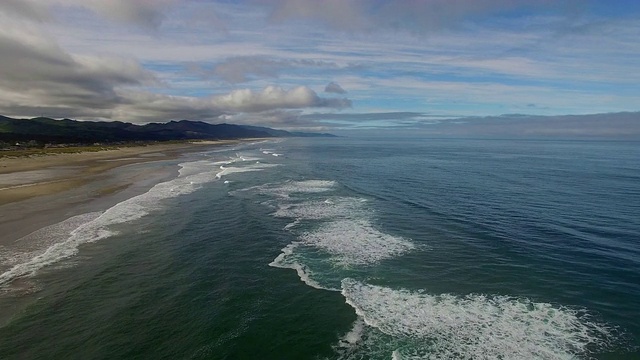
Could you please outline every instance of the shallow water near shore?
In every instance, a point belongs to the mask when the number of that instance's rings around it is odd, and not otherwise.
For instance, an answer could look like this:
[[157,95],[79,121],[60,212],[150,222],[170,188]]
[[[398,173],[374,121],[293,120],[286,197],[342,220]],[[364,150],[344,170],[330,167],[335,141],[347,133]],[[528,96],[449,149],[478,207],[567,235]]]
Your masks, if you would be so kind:
[[640,146],[639,142],[380,139],[289,139],[219,148],[180,159],[176,177],[164,178],[149,191],[74,217],[41,233],[52,242],[46,252],[15,258],[0,276],[3,287],[0,296],[0,359],[59,359],[114,358],[177,359],[640,359],[640,327],[637,308],[640,291]]

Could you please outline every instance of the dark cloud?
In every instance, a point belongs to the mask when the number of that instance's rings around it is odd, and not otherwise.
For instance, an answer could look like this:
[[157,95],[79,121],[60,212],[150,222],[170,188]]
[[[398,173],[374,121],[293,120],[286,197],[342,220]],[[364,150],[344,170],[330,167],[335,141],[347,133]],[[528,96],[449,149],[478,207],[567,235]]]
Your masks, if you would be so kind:
[[164,12],[168,6],[176,2],[171,0],[137,1],[127,0],[111,0],[107,1],[72,1],[73,5],[86,7],[100,15],[112,20],[147,28],[155,29],[159,27],[165,18]]
[[117,93],[116,88],[123,86],[136,86],[153,83],[157,80],[151,73],[145,70],[136,61],[101,57],[74,56],[65,52],[53,42],[35,32],[19,32],[0,29],[0,84],[0,95],[3,100],[0,110],[4,113],[16,114],[28,109],[42,108],[42,112],[50,113],[65,109],[71,113],[100,116],[105,114],[104,110],[128,101]]
[[27,19],[39,21],[47,21],[51,19],[50,13],[45,5],[36,3],[30,0],[2,0],[0,3],[0,13],[8,14]]
[[346,92],[340,85],[334,82],[329,82],[331,83],[327,84],[324,90],[325,92],[330,93],[345,94]]

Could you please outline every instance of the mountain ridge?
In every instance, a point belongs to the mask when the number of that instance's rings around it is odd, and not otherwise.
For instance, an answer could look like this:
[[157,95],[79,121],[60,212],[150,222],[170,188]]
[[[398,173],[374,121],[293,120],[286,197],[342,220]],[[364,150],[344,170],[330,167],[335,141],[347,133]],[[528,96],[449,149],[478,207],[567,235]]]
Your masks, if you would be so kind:
[[266,127],[230,124],[212,124],[200,121],[184,120],[172,121],[165,123],[150,123],[142,125],[117,121],[81,121],[64,118],[60,120],[46,117],[38,117],[27,119],[18,119],[0,115],[0,141],[5,143],[28,142],[55,144],[76,144],[109,143],[144,141],[211,140],[250,138],[291,137],[334,137],[335,135],[323,133],[290,132]]

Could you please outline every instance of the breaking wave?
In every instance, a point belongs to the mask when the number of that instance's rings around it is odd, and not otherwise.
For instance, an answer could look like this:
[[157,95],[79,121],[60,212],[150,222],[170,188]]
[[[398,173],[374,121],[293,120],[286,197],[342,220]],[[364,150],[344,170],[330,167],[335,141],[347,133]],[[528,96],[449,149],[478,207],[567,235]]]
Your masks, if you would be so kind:
[[369,326],[400,341],[387,350],[390,358],[406,359],[573,359],[605,347],[614,340],[613,329],[596,321],[583,309],[576,309],[505,296],[470,295],[462,296],[447,294],[436,295],[400,289],[396,290],[385,287],[371,285],[352,279],[343,279],[342,284],[342,293],[348,303],[365,322]]

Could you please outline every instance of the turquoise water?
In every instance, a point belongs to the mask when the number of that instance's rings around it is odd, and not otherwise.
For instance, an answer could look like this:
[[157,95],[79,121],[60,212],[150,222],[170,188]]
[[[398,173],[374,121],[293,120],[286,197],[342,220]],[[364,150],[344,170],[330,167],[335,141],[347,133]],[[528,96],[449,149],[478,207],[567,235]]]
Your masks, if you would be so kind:
[[219,149],[181,159],[181,175],[108,210],[79,216],[41,232],[55,240],[48,252],[24,257],[0,277],[5,289],[0,300],[0,307],[13,315],[0,329],[0,358],[9,359],[422,359],[640,359],[640,311],[640,144],[628,142],[405,139],[292,139]]

